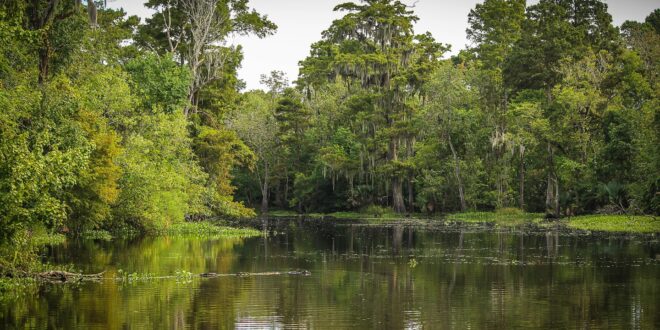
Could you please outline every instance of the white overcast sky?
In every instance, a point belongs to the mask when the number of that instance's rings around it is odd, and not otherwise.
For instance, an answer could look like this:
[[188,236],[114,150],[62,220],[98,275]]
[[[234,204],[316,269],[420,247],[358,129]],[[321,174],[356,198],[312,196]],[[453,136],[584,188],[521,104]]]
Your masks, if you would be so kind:
[[[279,28],[275,35],[260,39],[253,37],[230,39],[231,43],[243,45],[244,59],[238,76],[245,81],[248,89],[262,88],[259,82],[260,76],[273,70],[280,70],[286,73],[290,81],[296,80],[298,72],[298,62],[308,56],[310,45],[321,38],[321,32],[329,27],[332,21],[340,16],[332,11],[333,7],[348,0],[250,0],[251,6],[277,24]],[[438,42],[452,44],[452,55],[466,46],[467,15],[476,3],[483,2],[476,0],[404,0],[403,2],[410,4],[417,2],[414,10],[419,19],[415,29],[415,33],[431,32]],[[655,9],[660,7],[660,0],[605,0],[617,26],[627,20],[641,21]],[[137,15],[144,18],[152,14],[143,6],[144,0],[108,0],[108,6],[115,8],[123,7],[130,15]],[[535,0],[530,0],[528,4],[538,2]]]

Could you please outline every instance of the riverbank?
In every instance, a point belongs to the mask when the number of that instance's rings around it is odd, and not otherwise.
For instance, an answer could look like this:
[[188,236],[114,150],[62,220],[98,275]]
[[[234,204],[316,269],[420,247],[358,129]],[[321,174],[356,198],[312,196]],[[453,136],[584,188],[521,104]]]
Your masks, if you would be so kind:
[[[147,233],[140,233],[136,231],[129,231],[111,232],[103,230],[90,230],[68,237],[59,233],[50,233],[44,229],[25,230],[15,237],[14,242],[0,246],[0,296],[23,291],[27,287],[32,287],[35,283],[34,274],[55,269],[51,266],[43,263],[40,256],[45,247],[63,244],[69,239],[81,238],[89,240],[110,241],[138,236],[196,237],[211,238],[243,238],[263,235],[261,231],[251,228],[237,228],[210,222],[183,222],[171,225],[167,228]],[[69,271],[69,269],[61,269],[57,267],[59,271],[64,270]]]
[[110,241],[116,238],[127,238],[141,235],[152,236],[190,236],[209,237],[222,238],[237,237],[241,238],[246,237],[260,236],[263,233],[253,228],[241,228],[233,227],[217,223],[204,221],[197,222],[187,222],[177,223],[168,227],[145,233],[141,233],[137,231],[126,231],[112,232],[104,230],[88,230],[80,234],[81,238],[86,239]]
[[275,211],[267,214],[272,217],[303,217],[317,219],[360,220],[375,224],[389,224],[404,221],[414,220],[426,223],[443,223],[450,222],[472,224],[493,224],[499,227],[512,227],[530,225],[541,227],[559,227],[568,230],[594,231],[616,233],[637,233],[641,234],[660,233],[660,218],[646,215],[584,215],[552,220],[545,219],[544,214],[522,212],[515,209],[504,209],[499,211],[489,212],[467,212],[433,216],[425,214],[415,214],[404,216],[391,212],[376,216],[365,212],[338,212],[326,214],[313,213],[303,215],[287,211]]

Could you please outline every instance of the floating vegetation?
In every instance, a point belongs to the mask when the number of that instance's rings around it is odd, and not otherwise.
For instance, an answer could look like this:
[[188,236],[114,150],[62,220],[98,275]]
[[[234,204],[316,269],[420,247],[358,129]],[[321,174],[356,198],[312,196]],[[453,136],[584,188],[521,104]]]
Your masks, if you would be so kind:
[[184,270],[177,270],[175,273],[176,281],[182,283],[190,283],[195,275],[191,272]]
[[660,233],[660,218],[649,216],[637,216],[615,215],[587,215],[583,216],[572,217],[562,220],[569,228],[593,231],[617,232],[640,233]]
[[261,236],[263,232],[250,228],[237,228],[220,226],[207,222],[184,222],[175,224],[165,229],[156,231],[155,234],[161,236],[185,236],[210,237],[248,237]]
[[125,271],[121,269],[117,270],[117,275],[116,280],[121,280],[130,283],[140,281],[144,281],[159,278],[155,274],[151,273],[140,273],[134,272],[130,273]]

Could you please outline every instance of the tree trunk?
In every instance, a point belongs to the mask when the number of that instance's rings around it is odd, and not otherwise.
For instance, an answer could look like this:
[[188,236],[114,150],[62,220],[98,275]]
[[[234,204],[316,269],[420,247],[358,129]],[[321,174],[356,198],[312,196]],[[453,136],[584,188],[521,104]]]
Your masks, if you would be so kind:
[[46,45],[42,47],[39,51],[39,59],[38,70],[39,68],[38,83],[43,84],[47,79],[49,74],[50,54],[50,47]]
[[[406,211],[405,204],[403,196],[403,183],[401,179],[399,174],[396,173],[392,175],[392,205],[395,212],[400,213],[405,213]],[[391,137],[390,140],[388,152],[388,158],[390,162],[398,160],[397,153],[397,141],[396,137]]]
[[520,150],[520,154],[519,175],[519,208],[524,211],[525,210],[524,201],[524,195],[525,177],[525,173],[524,156],[525,148],[521,146]]
[[554,165],[554,151],[550,143],[548,143],[548,170],[546,197],[546,215],[553,218],[559,218],[560,214],[559,195],[559,184]]
[[413,176],[409,174],[408,183],[408,197],[409,211],[414,214],[415,210],[414,205],[415,202],[414,197],[414,193]]
[[268,164],[265,164],[264,183],[263,181],[262,188],[262,192],[261,213],[263,214],[267,214],[268,212],[268,201],[269,179],[269,169]]
[[288,199],[289,183],[288,167],[286,166],[284,167],[285,173],[285,179],[284,198],[284,204],[286,204],[285,207],[288,207],[289,197]]
[[393,207],[394,211],[398,213],[405,213],[406,211],[405,204],[403,196],[403,186],[401,178],[395,175],[392,180]]
[[[414,213],[415,208],[414,206],[415,202],[414,193],[413,174],[411,171],[408,176],[408,202],[409,212]],[[413,146],[414,142],[414,138],[407,138],[407,156],[410,160],[414,155],[414,151]]]
[[467,208],[464,194],[464,189],[463,184],[460,173],[460,162],[452,142],[451,137],[448,133],[447,135],[448,141],[453,158],[454,162],[455,176],[457,181],[460,203],[461,211],[465,212]]

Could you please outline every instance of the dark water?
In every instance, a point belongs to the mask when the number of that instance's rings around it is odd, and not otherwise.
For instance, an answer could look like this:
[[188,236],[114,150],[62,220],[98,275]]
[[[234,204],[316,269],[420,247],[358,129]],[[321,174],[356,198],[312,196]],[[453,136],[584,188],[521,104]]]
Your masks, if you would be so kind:
[[292,275],[179,279],[175,278],[127,281],[106,280],[100,283],[46,286],[36,295],[0,305],[0,320],[4,328],[71,329],[223,329],[227,328],[292,329],[336,329],[347,328],[370,329],[434,329],[597,328],[660,329],[660,243],[654,237],[584,236],[546,232],[522,233],[516,230],[472,229],[424,229],[406,226],[379,227],[345,223],[335,224],[321,221],[279,220],[268,223],[269,237],[242,239],[152,238],[120,242],[70,242],[49,252],[50,263],[71,264],[85,273],[107,271],[106,276],[115,276],[118,270],[159,275],[172,275],[181,270],[197,273],[209,272],[224,273],[282,271],[305,268],[313,273],[310,277]]

